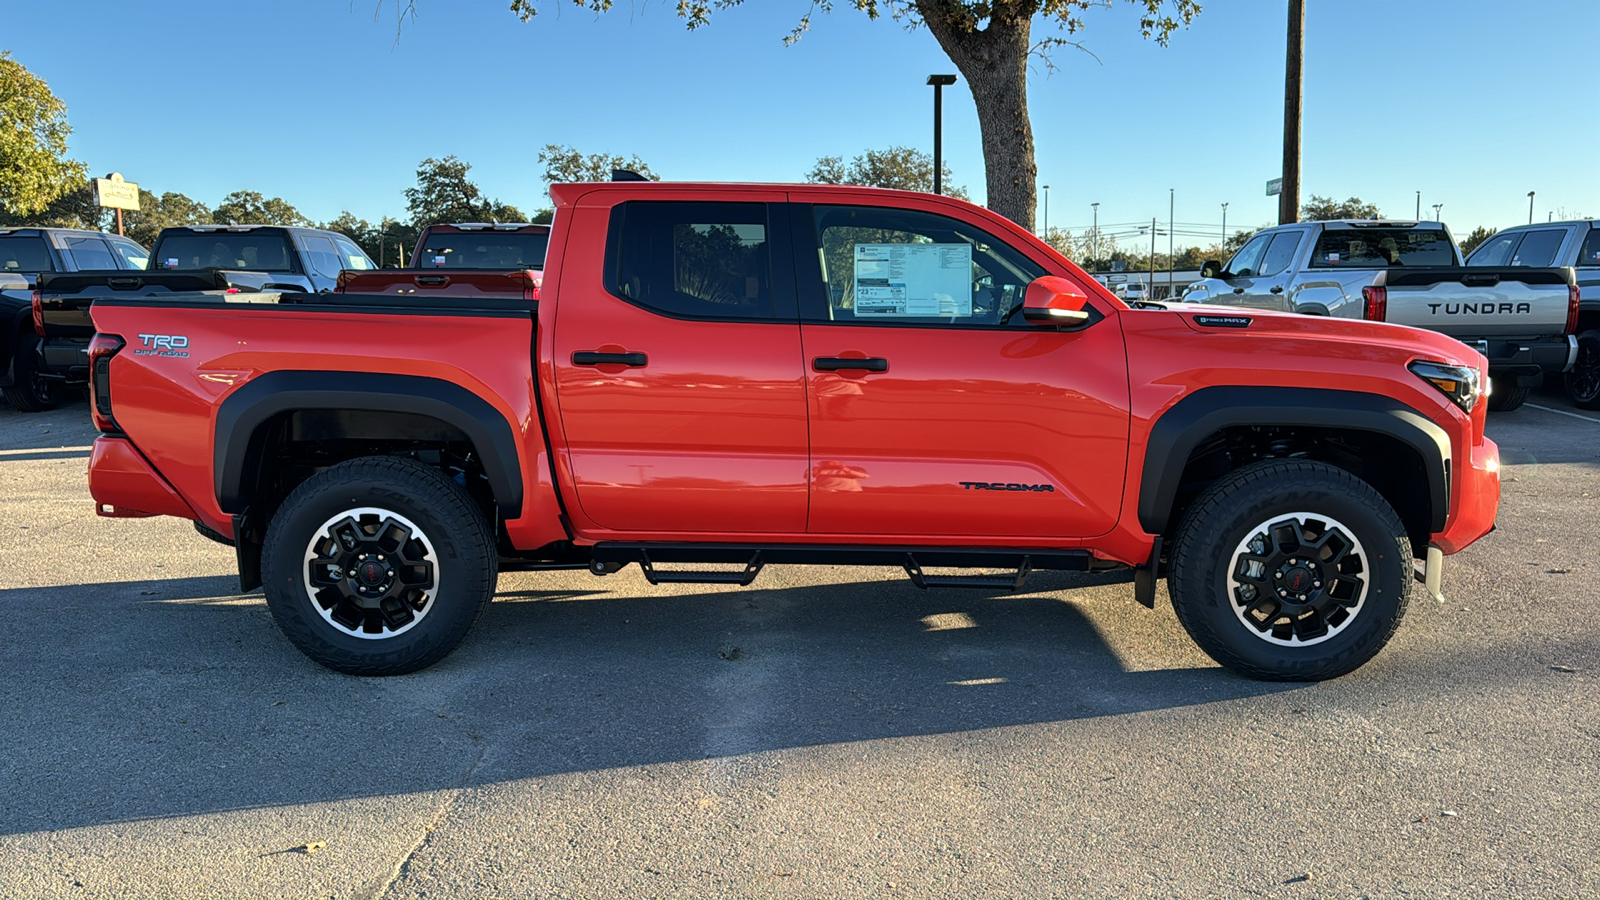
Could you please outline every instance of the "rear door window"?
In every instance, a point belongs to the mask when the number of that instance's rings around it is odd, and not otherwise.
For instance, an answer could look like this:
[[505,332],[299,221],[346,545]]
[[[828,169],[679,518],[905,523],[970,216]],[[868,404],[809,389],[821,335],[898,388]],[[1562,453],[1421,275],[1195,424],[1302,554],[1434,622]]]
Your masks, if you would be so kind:
[[107,244],[103,239],[92,237],[66,237],[65,242],[67,250],[71,255],[78,269],[83,270],[106,270],[119,268]]
[[630,201],[613,208],[608,236],[607,267],[611,293],[639,306],[674,317],[709,319],[764,319],[794,316],[775,302],[772,272],[773,246],[767,203]]
[[1451,266],[1456,264],[1456,250],[1446,232],[1441,229],[1370,227],[1327,228],[1318,240],[1311,257],[1311,268],[1381,268],[1397,266]]
[[1555,265],[1555,257],[1566,234],[1564,229],[1546,229],[1526,232],[1522,241],[1517,247],[1508,265],[1514,266],[1546,267]]
[[41,237],[0,236],[0,271],[22,273],[46,273],[56,271],[56,267],[45,240]]

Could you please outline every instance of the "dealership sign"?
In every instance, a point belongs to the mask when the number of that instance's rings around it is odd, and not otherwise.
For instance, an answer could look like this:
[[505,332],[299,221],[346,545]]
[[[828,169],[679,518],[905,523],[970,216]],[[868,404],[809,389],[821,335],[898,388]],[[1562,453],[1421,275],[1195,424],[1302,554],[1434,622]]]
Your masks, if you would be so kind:
[[126,182],[119,173],[112,173],[107,178],[93,178],[93,192],[96,205],[107,208],[139,210],[139,189],[136,183]]

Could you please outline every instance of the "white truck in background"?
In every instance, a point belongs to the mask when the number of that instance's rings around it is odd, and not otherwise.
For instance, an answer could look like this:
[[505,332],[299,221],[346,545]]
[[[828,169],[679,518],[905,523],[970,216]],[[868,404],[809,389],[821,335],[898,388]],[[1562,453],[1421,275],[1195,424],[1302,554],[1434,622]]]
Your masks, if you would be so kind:
[[1492,387],[1488,407],[1499,412],[1516,409],[1546,376],[1567,373],[1576,363],[1579,295],[1573,268],[1520,266],[1465,266],[1449,229],[1437,222],[1374,219],[1317,221],[1278,226],[1257,232],[1224,266],[1209,260],[1202,267],[1202,277],[1184,296],[1184,301],[1383,321],[1437,331],[1471,345],[1487,358]]

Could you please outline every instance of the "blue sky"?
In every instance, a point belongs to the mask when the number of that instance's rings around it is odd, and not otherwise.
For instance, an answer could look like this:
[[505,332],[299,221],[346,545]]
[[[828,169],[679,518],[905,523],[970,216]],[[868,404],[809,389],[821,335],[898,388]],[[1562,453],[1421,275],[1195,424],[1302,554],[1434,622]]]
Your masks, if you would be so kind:
[[[6,0],[0,47],[45,79],[69,106],[73,152],[97,175],[116,170],[150,190],[182,192],[212,205],[236,188],[281,196],[318,221],[347,209],[368,219],[401,214],[420,159],[455,154],[473,165],[472,176],[492,195],[529,211],[548,204],[535,155],[546,142],[640,157],[673,180],[798,181],[818,158],[901,144],[931,150],[931,72],[956,72],[927,32],[867,18],[842,2],[793,47],[781,45],[810,0],[758,0],[718,14],[709,28],[687,33],[669,1],[621,1],[604,17],[567,7],[519,24],[503,0],[416,0],[420,15],[397,35],[393,5],[369,0],[185,0],[37,2]],[[1479,225],[1503,227],[1528,220],[1527,191],[1536,190],[1535,215],[1600,215],[1594,46],[1600,45],[1600,7],[1591,0],[1309,0],[1306,20],[1303,191],[1377,202],[1388,216],[1412,217],[1419,189],[1427,218],[1435,202],[1458,237]],[[1102,226],[1166,218],[1171,187],[1180,232],[1219,229],[1224,201],[1230,228],[1274,223],[1277,203],[1263,189],[1280,169],[1285,11],[1283,0],[1209,0],[1202,15],[1166,49],[1139,37],[1132,6],[1089,11],[1082,39],[1098,58],[1068,48],[1057,52],[1055,72],[1035,67],[1029,94],[1041,184],[1050,184],[1050,224],[1082,230],[1098,200]],[[973,98],[961,83],[945,92],[945,153],[957,181],[983,196],[982,159]]]

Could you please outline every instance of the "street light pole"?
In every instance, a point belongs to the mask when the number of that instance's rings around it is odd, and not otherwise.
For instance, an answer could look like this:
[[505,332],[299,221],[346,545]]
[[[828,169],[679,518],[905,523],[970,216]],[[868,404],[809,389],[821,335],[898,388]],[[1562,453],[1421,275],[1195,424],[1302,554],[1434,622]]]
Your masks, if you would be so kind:
[[1046,240],[1049,241],[1048,210],[1049,185],[1043,185],[1043,186],[1044,197],[1043,204],[1043,234]]
[[1226,215],[1229,204],[1228,202],[1221,203],[1222,213],[1222,238],[1221,249],[1225,254],[1227,237],[1226,228]]
[[1098,210],[1099,202],[1094,202],[1091,204],[1093,212],[1093,236],[1091,248],[1091,253],[1094,259],[1097,270],[1099,267],[1098,257],[1100,237],[1098,230]]
[[1420,189],[1416,193],[1416,214],[1415,218],[1420,220]]
[[1174,283],[1173,262],[1174,250],[1175,188],[1169,188],[1169,256],[1168,260],[1169,290],[1168,296],[1171,296]]
[[934,87],[933,194],[942,194],[942,87],[954,84],[957,78],[955,75],[929,75],[926,83]]
[[1440,221],[1440,211],[1443,205],[1442,203],[1437,203],[1433,205],[1436,217],[1436,222]]
[[1535,191],[1529,191],[1527,195],[1529,199],[1529,215],[1528,224],[1532,224],[1534,203]]

